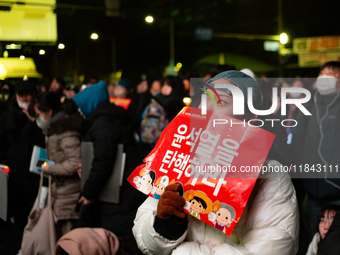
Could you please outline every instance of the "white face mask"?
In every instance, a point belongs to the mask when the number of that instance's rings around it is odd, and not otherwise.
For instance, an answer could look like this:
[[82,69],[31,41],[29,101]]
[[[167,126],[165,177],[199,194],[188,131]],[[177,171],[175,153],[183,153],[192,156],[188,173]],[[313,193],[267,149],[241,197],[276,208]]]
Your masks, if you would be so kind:
[[24,103],[19,101],[18,99],[17,102],[20,108],[23,109],[27,109],[29,105],[29,103],[25,102]]
[[303,94],[301,92],[291,92],[289,93],[290,97],[294,98],[298,98]]
[[316,81],[316,87],[318,92],[322,95],[329,95],[335,93],[337,89],[336,88],[337,78],[335,78],[331,76],[325,75],[321,75],[323,76],[319,76]]
[[39,116],[36,120],[37,126],[42,129],[48,128],[46,127],[49,125],[49,121],[48,121],[44,119],[45,115],[45,113],[43,116]]

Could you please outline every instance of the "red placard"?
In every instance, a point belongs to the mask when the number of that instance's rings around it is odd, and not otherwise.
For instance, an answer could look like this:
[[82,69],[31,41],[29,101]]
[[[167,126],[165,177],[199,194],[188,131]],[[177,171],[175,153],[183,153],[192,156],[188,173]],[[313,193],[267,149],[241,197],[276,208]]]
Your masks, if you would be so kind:
[[126,110],[128,109],[132,100],[133,99],[127,98],[122,98],[114,97],[110,97],[110,102],[125,109]]
[[7,174],[9,174],[10,170],[10,168],[8,166],[4,165],[0,165],[0,169],[6,173]]
[[184,192],[183,196],[187,202],[184,208],[185,212],[224,232],[229,236],[240,218],[275,137],[275,135],[260,128],[250,125],[245,121],[237,120],[208,110],[206,115],[201,115],[201,109],[186,106],[165,129],[151,153],[144,160],[145,164],[135,169],[127,180],[140,191],[152,197],[159,199],[166,186],[175,182],[181,182]]

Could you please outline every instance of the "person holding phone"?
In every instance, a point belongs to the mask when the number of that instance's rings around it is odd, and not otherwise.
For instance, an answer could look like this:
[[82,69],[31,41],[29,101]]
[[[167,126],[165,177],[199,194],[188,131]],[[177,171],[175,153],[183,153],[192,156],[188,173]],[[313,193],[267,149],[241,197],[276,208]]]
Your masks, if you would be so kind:
[[52,206],[57,219],[57,236],[60,237],[70,231],[72,226],[73,222],[79,219],[80,215],[75,209],[80,194],[81,184],[80,179],[75,168],[81,161],[80,155],[81,129],[82,118],[77,112],[77,108],[69,107],[63,110],[59,98],[55,93],[49,92],[45,92],[38,96],[34,107],[37,117],[37,124],[43,131],[46,136],[46,147],[49,160],[54,161],[53,165],[47,161],[42,164],[41,168],[43,172],[52,175],[53,179],[52,186]]

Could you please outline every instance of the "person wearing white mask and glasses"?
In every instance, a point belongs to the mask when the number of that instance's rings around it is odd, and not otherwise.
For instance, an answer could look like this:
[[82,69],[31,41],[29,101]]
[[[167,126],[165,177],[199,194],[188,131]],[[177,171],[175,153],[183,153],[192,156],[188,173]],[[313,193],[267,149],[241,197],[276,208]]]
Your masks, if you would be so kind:
[[340,164],[340,86],[340,62],[326,62],[320,69],[319,75],[316,80],[316,91],[314,95],[306,106],[312,116],[307,116],[300,112],[297,118],[298,125],[292,129],[293,135],[293,139],[289,149],[290,154],[295,164],[306,166],[310,171],[306,172],[301,178],[301,185],[303,192],[308,193],[308,203],[307,207],[309,218],[309,223],[312,228],[313,222],[321,208],[328,204],[340,204],[340,183],[339,174],[336,169]]
[[14,219],[14,224],[8,224],[11,235],[7,237],[14,243],[21,243],[22,234],[27,221],[28,216],[36,197],[39,186],[39,176],[29,171],[29,167],[34,144],[41,147],[45,147],[45,140],[42,131],[37,125],[34,117],[29,116],[28,112],[34,101],[36,93],[36,87],[34,82],[30,80],[23,80],[16,84],[15,89],[15,94],[8,100],[7,109],[0,118],[0,161],[9,166],[10,170],[9,174],[8,197],[8,207],[9,215],[8,219]]

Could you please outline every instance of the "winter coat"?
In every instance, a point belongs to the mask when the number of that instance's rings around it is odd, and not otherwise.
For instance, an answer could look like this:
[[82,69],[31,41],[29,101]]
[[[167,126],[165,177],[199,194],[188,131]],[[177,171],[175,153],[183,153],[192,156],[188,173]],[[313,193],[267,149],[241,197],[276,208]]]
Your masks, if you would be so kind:
[[309,245],[306,255],[317,255],[318,245],[321,239],[320,234],[318,233],[316,233],[313,238],[310,244]]
[[[139,207],[134,223],[133,232],[139,248],[145,254],[213,254],[217,255],[232,254],[256,254],[267,255],[278,254],[282,255],[287,254],[296,254],[298,249],[299,215],[295,191],[288,173],[266,173],[266,178],[262,178],[258,179],[240,219],[232,233],[229,237],[217,229],[193,217],[188,216],[189,224],[187,230],[181,237],[176,240],[170,240],[165,238],[156,232],[153,227],[154,221],[157,214],[157,206],[158,200],[151,198],[147,198],[145,202]],[[273,165],[279,165],[278,161],[269,161],[268,164]]]
[[[311,168],[314,164],[315,168],[319,163],[323,171],[325,164],[320,155],[327,161],[328,165],[333,165],[333,171],[335,166],[340,165],[340,107],[340,96],[322,96],[317,92],[314,97],[314,104],[312,104],[309,110],[313,116],[306,116],[302,113],[300,113],[297,119],[298,125],[292,129],[293,135],[293,139],[291,144],[288,148],[290,154],[295,164],[308,164]],[[319,178],[315,179],[311,179],[312,170],[310,173],[306,173],[310,178],[301,179],[303,188],[312,196],[316,199],[340,199],[340,194],[339,190],[336,186],[340,186],[340,179],[331,179],[328,173],[327,180],[324,171],[318,175]],[[322,130],[323,136],[321,136],[320,127],[319,123],[322,118]],[[320,154],[318,150],[321,139],[322,139]],[[330,185],[329,181],[335,184],[335,185]],[[315,99],[317,103],[315,105]]]
[[90,115],[87,119],[86,132],[84,140],[92,142],[94,147],[94,158],[89,177],[86,182],[83,189],[83,196],[88,199],[97,199],[101,192],[103,187],[111,174],[115,160],[117,145],[121,143],[124,145],[124,151],[126,155],[123,183],[120,189],[120,200],[119,204],[107,203],[99,203],[101,214],[102,227],[112,232],[119,237],[133,236],[131,231],[133,224],[133,219],[136,213],[138,207],[146,197],[131,186],[126,180],[135,167],[142,163],[136,160],[135,142],[132,130],[129,125],[129,119],[126,110],[107,101],[98,106]]
[[8,102],[8,110],[1,116],[0,125],[0,162],[1,162],[9,166],[10,170],[9,174],[8,193],[8,208],[10,213],[16,218],[16,222],[20,222],[22,229],[26,224],[28,215],[33,205],[36,198],[39,186],[39,175],[30,172],[29,169],[34,144],[44,148],[45,146],[45,137],[42,131],[37,125],[35,121],[33,122],[29,119],[19,106],[14,95]]
[[9,165],[11,170],[10,175],[14,175],[24,181],[28,179],[31,156],[34,144],[45,148],[45,139],[41,129],[37,126],[35,122],[30,121],[26,115],[18,105],[15,97],[13,97],[9,103],[7,111],[3,115],[0,122],[0,130],[1,146],[5,145],[6,155],[6,164]]
[[75,168],[79,164],[81,163],[80,152],[81,134],[80,136],[81,128],[81,123],[82,119],[80,115],[76,114],[69,116],[61,117],[55,121],[51,122],[48,131],[47,142],[46,144],[49,160],[53,161],[56,163],[49,166],[48,173],[53,176],[52,191],[52,202],[53,210],[58,220],[78,219],[80,215],[74,211],[80,195],[81,185],[80,179]]

